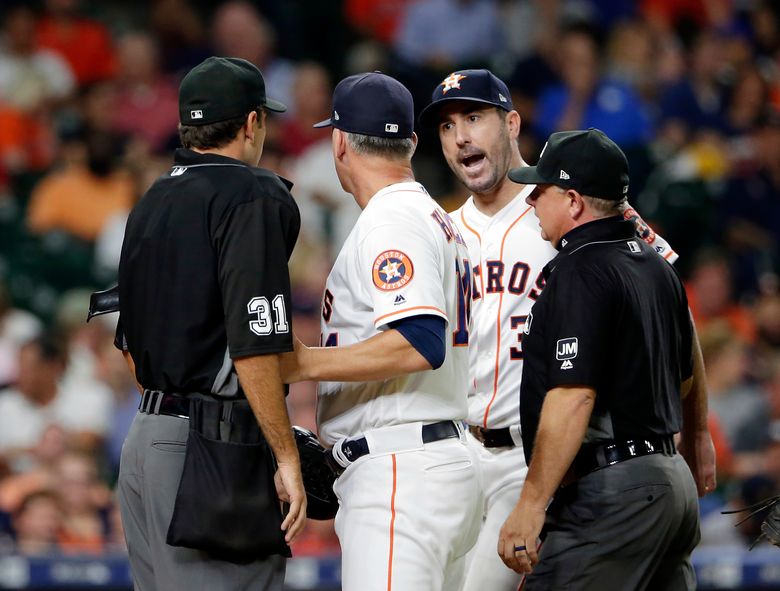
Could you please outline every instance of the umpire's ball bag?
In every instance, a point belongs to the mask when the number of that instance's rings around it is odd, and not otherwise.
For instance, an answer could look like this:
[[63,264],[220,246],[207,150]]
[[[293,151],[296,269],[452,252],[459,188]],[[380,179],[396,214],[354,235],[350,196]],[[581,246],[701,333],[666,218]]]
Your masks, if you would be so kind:
[[291,552],[284,539],[282,506],[277,496],[274,482],[275,460],[246,401],[233,402],[231,419],[232,427],[230,441],[219,440],[219,423],[222,416],[222,403],[214,401],[191,399],[190,404],[190,428],[183,471],[166,540],[168,544],[202,550],[221,560],[244,563],[265,558],[277,554],[289,557]]

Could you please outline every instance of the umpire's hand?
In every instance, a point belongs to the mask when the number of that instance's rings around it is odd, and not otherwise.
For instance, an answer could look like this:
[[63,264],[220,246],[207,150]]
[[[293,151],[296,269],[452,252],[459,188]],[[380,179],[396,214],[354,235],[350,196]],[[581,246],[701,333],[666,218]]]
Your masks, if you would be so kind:
[[530,574],[538,561],[538,538],[545,521],[545,506],[535,506],[521,498],[508,517],[500,530],[497,551],[505,565],[516,572],[522,574]]
[[274,478],[277,492],[279,499],[289,504],[289,510],[281,526],[282,530],[286,531],[285,539],[288,544],[292,543],[305,526],[307,501],[302,478],[300,464],[295,464],[279,462],[277,471]]

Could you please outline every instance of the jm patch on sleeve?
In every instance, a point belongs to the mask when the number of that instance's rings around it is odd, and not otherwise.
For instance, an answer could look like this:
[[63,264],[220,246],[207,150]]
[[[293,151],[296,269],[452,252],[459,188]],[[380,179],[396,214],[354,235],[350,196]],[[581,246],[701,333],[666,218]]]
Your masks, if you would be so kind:
[[413,265],[411,260],[407,255],[400,251],[394,250],[389,250],[381,253],[375,260],[372,267],[372,274],[374,285],[379,289],[385,291],[392,291],[406,286],[413,279]]

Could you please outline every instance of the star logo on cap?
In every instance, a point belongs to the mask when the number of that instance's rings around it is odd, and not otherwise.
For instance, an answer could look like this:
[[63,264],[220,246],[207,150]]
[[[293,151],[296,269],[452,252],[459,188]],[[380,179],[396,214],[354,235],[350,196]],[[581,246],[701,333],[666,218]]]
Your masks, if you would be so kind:
[[457,73],[451,73],[441,84],[443,87],[443,94],[446,94],[449,90],[454,89],[460,89],[460,81],[467,77]]

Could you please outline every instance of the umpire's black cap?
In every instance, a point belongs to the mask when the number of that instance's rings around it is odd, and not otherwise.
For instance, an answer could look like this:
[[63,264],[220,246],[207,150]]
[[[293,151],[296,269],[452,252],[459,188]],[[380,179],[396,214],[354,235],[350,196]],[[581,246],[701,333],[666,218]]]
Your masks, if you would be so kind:
[[314,127],[323,127],[332,126],[343,131],[371,136],[391,138],[411,138],[413,134],[414,118],[414,107],[412,95],[406,87],[394,78],[379,72],[371,72],[353,75],[344,79],[336,86],[333,96],[333,110],[330,118],[314,125]]
[[251,63],[240,58],[224,57],[209,57],[190,71],[182,80],[179,91],[179,109],[180,121],[182,125],[196,126],[214,123],[244,116],[260,107],[277,112],[283,112],[288,109],[285,105],[266,96],[265,81],[259,69]]
[[569,131],[553,133],[543,149],[536,166],[515,168],[509,171],[508,176],[514,182],[528,184],[550,184],[575,190],[584,195],[610,200],[619,201],[626,197],[629,183],[628,164],[626,157],[622,150],[600,130],[593,128],[587,130]]
[[431,103],[424,108],[419,116],[419,123],[425,127],[436,127],[438,111],[443,103],[459,100],[477,102],[493,105],[508,112],[513,110],[510,93],[505,83],[487,69],[467,69],[453,72],[442,81],[433,91]]

